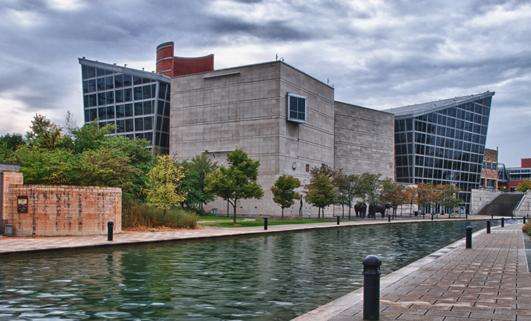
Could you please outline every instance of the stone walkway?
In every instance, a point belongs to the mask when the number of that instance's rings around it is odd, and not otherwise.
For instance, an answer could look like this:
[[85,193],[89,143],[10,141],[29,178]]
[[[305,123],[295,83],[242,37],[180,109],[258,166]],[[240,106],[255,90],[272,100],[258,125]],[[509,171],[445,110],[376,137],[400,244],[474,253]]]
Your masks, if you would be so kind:
[[[218,237],[225,237],[251,234],[274,233],[288,231],[328,228],[337,228],[336,222],[281,225],[270,225],[268,231],[264,231],[262,227],[218,228],[209,227],[192,230],[183,230],[152,232],[126,232],[119,234],[115,234],[113,242],[107,242],[107,235],[89,236],[65,237],[39,237],[33,238],[23,237],[0,237],[0,254],[4,254],[35,251],[89,247],[152,242],[185,240]],[[385,220],[372,220],[341,222],[340,227],[350,226],[380,224],[393,224],[424,221],[428,221],[430,219],[401,219],[389,223]],[[483,220],[487,217],[469,216],[469,220]],[[434,219],[437,221],[462,220],[464,219],[453,219],[444,218],[440,219]]]
[[[381,280],[381,311],[380,320],[417,320],[462,321],[496,320],[531,321],[531,275],[528,271],[524,242],[524,235],[519,224],[493,229],[491,234],[486,234],[484,230],[474,234],[473,249],[465,249],[463,239],[433,254],[388,275]],[[299,321],[317,321],[321,320],[342,321],[362,320],[362,293],[360,289],[295,319]]]

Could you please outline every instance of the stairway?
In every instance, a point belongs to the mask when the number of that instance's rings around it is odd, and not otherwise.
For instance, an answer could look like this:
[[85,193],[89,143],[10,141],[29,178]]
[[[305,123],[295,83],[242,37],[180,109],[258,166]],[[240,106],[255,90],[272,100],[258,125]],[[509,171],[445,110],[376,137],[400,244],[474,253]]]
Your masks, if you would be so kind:
[[499,216],[513,216],[513,211],[519,203],[523,196],[523,193],[503,193],[498,196],[491,202],[485,206],[479,211],[478,215],[485,215],[492,216],[490,215]]

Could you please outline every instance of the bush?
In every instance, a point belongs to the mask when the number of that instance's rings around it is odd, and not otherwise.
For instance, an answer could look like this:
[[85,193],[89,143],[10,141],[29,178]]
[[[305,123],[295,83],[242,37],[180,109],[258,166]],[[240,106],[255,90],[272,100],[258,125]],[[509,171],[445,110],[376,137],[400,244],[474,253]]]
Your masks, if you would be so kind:
[[124,201],[122,212],[122,224],[124,228],[139,228],[143,227],[148,228],[157,228],[161,227],[172,228],[195,228],[197,225],[198,216],[195,214],[180,208],[177,208],[168,210],[164,214],[164,210],[158,209],[154,207],[134,201]]
[[529,234],[527,235],[531,235],[531,223],[527,223],[523,225],[522,230],[523,232]]

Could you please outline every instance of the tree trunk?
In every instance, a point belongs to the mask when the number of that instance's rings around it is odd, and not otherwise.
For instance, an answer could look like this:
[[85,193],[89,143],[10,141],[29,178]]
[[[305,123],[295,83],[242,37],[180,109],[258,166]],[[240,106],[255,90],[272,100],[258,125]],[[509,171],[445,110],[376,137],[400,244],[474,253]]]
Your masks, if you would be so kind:
[[230,217],[229,202],[229,200],[227,200],[227,204],[226,215],[228,217]]
[[233,206],[233,223],[236,223],[236,218],[237,204],[237,200],[235,200]]
[[281,207],[281,218],[284,218],[284,207]]
[[342,220],[344,217],[345,212],[344,209],[344,204],[342,204]]
[[349,204],[348,218],[350,221],[351,217],[351,212],[352,206],[353,205]]

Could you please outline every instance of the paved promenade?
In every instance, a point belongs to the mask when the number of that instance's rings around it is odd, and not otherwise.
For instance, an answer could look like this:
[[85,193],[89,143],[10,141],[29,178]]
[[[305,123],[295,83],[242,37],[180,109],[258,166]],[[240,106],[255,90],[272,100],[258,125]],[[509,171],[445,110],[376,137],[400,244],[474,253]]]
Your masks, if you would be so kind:
[[[499,320],[526,321],[531,320],[531,275],[528,271],[524,242],[524,235],[521,230],[521,224],[492,229],[492,234],[486,234],[484,230],[474,234],[473,249],[465,249],[463,239],[437,252],[388,275],[381,280],[382,293],[380,320],[419,320],[460,321]],[[362,320],[362,295],[360,289],[295,319],[297,321],[317,321],[321,320],[340,321]]]
[[[106,235],[90,236],[64,237],[40,237],[34,238],[4,237],[0,237],[0,254],[35,251],[76,248],[140,243],[185,240],[218,237],[225,237],[243,235],[270,233],[275,233],[279,232],[328,228],[338,228],[335,222],[281,225],[273,225],[266,231],[261,227],[223,228],[215,228],[211,227],[192,230],[183,230],[152,232],[126,232],[114,235],[114,241],[110,242],[106,240]],[[428,221],[430,219],[400,219],[389,223],[385,220],[370,220],[342,222],[339,227],[378,224],[393,224],[424,221]],[[480,220],[487,219],[487,217],[469,216],[469,220]],[[462,219],[454,219],[442,218],[435,221],[464,220]]]

